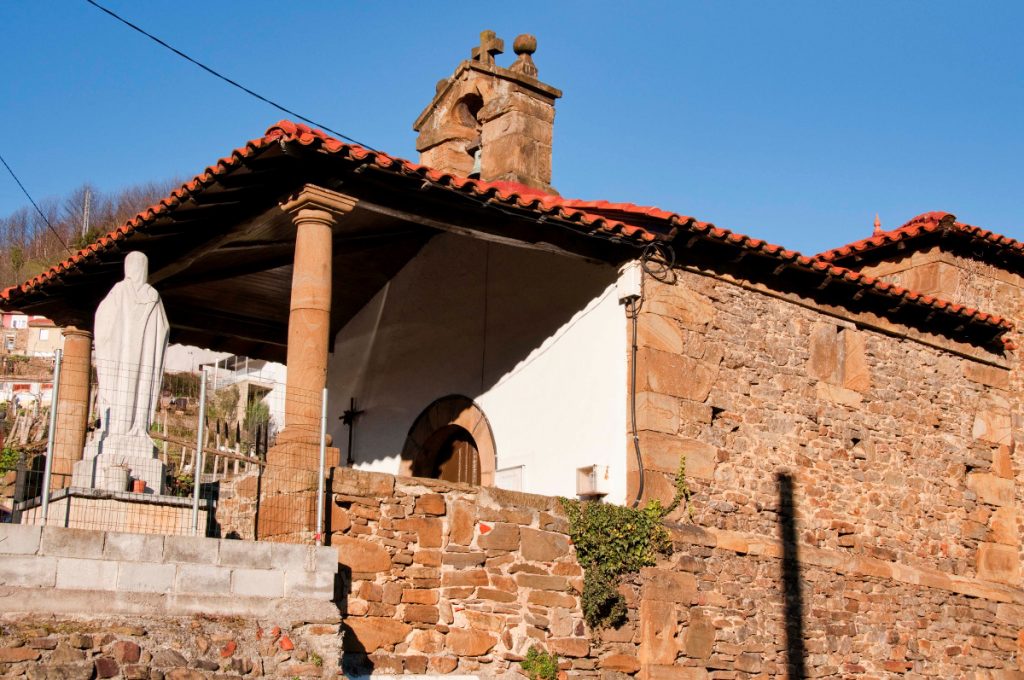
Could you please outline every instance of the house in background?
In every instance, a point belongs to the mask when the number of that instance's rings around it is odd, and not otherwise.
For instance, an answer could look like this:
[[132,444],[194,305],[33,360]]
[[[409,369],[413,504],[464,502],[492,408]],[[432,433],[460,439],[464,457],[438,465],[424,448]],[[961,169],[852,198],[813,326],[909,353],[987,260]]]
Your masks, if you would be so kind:
[[56,350],[61,348],[63,344],[61,329],[55,326],[54,322],[44,316],[6,312],[2,313],[2,343],[0,347],[0,402],[14,402],[21,408],[48,407],[52,397],[52,382],[53,360]]
[[0,355],[12,355],[30,357],[52,358],[57,350],[63,347],[63,338],[60,331],[51,320],[43,316],[4,312],[2,322],[2,345],[0,345]]
[[214,392],[225,390],[234,390],[238,396],[233,420],[238,423],[245,423],[253,413],[253,409],[258,409],[262,414],[264,408],[271,434],[284,427],[284,411],[286,376],[286,367],[279,363],[233,355],[227,355],[208,363],[203,363],[200,370],[206,370],[209,376],[210,388]]

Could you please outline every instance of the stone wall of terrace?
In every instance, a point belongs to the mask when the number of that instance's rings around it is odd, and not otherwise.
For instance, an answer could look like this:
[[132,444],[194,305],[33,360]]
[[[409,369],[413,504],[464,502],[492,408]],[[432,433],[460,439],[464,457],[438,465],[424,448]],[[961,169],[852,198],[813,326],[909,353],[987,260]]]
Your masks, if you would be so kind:
[[340,653],[339,612],[333,601],[338,564],[332,548],[178,536],[144,535],[48,527],[0,524],[0,593],[3,603],[0,619],[0,672],[6,676],[86,678],[211,677],[213,673],[283,677],[336,676]]
[[[620,628],[595,631],[585,625],[581,607],[582,577],[559,502],[554,498],[337,468],[331,485],[329,537],[341,563],[344,642],[343,666],[353,674],[459,673],[483,678],[518,677],[519,663],[533,645],[559,654],[561,668],[569,678],[706,680],[775,677],[969,677],[1014,680],[1024,679],[1024,594],[1019,588],[925,566],[915,566],[837,546],[810,546],[797,511],[809,501],[799,485],[784,492],[774,524],[766,533],[669,523],[675,554],[625,581],[620,588],[628,604],[628,621]],[[773,479],[773,494],[780,495],[782,480]]]

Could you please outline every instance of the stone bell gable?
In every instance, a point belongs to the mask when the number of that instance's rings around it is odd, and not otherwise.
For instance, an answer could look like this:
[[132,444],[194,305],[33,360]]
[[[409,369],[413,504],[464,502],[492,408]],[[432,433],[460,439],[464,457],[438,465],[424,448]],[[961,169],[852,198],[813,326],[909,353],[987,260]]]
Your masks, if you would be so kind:
[[1024,243],[980,227],[960,222],[954,214],[936,211],[917,215],[898,228],[887,231],[877,228],[874,236],[820,254],[818,258],[918,292],[1006,318],[1019,327],[1024,319]]
[[461,62],[451,77],[439,81],[434,98],[414,123],[421,163],[442,172],[489,181],[508,181],[551,192],[552,138],[555,100],[563,93],[537,79],[537,69],[531,56],[537,48],[537,39],[530,35],[519,35],[512,46],[518,58],[507,68],[496,65],[495,56],[504,52],[504,42],[491,31],[483,31],[479,47],[472,48],[471,59]]

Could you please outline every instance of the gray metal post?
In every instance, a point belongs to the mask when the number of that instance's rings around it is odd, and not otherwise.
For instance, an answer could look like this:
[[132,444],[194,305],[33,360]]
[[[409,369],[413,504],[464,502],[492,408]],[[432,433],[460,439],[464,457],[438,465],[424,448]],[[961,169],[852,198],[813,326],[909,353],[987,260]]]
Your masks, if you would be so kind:
[[325,459],[326,455],[326,435],[327,413],[328,390],[325,386],[322,395],[322,402],[319,450],[319,465],[318,488],[316,500],[316,521],[315,540],[318,545],[322,545],[324,528]]
[[205,415],[207,380],[206,367],[202,367],[201,372],[200,399],[198,416],[196,452],[193,458],[193,474],[194,484],[192,518],[192,535],[198,535],[199,515],[200,482],[204,461],[203,449],[205,441]]
[[52,386],[48,438],[43,483],[41,490],[41,504],[42,524],[46,526],[48,516],[50,489],[55,439],[55,431],[57,419],[57,407],[59,395],[59,382],[62,360],[62,350],[58,348],[55,352]]

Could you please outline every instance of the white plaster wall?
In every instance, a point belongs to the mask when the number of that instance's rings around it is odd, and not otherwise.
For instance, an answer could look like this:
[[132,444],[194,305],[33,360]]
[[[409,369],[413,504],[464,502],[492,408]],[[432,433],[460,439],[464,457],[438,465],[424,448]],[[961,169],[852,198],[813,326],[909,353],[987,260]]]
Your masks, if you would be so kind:
[[610,465],[613,492],[608,501],[623,502],[625,494],[627,347],[625,316],[616,299],[614,267],[451,235],[437,236],[338,333],[328,368],[329,430],[345,458],[348,432],[338,418],[353,396],[364,413],[355,424],[353,452],[358,468],[395,473],[399,468],[399,455],[412,422],[431,402],[446,395],[461,394],[475,399],[488,417],[496,443],[498,470],[523,465],[523,491],[574,496],[576,467],[592,464]]

